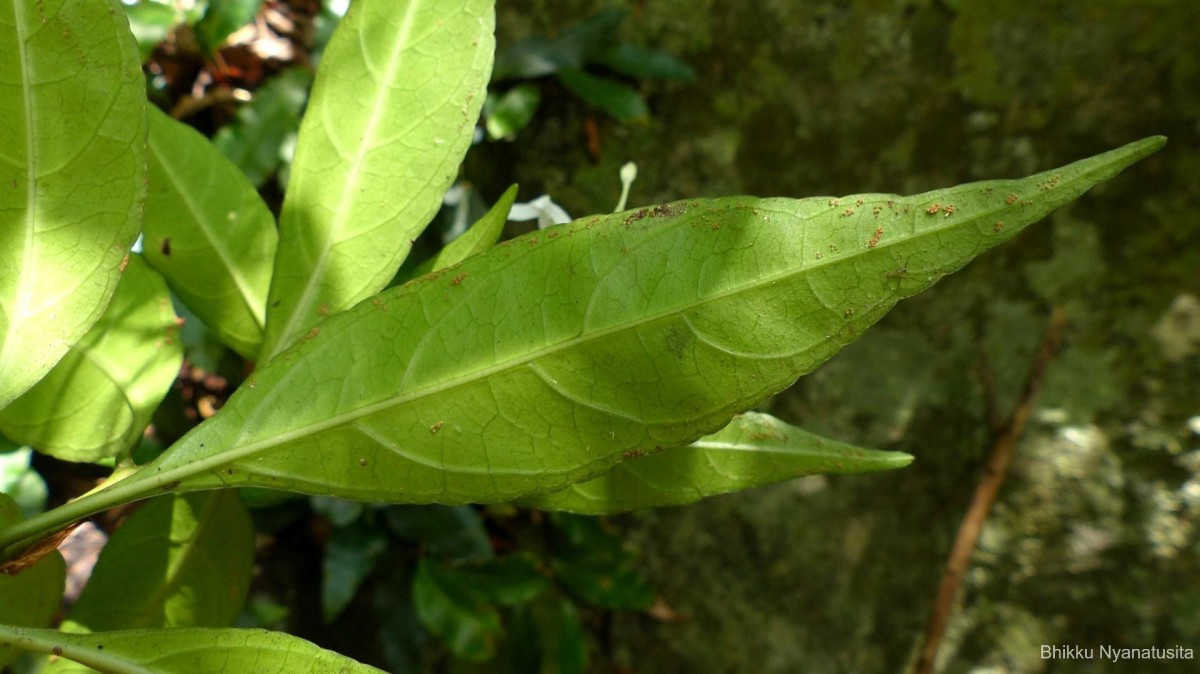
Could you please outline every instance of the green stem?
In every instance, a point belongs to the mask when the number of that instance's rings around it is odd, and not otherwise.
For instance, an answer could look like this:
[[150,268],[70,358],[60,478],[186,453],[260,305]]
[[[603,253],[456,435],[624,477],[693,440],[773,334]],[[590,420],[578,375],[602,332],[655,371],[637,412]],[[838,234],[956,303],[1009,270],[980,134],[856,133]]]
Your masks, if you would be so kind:
[[9,647],[31,652],[59,656],[92,668],[100,672],[115,674],[154,674],[154,670],[149,669],[131,661],[126,657],[99,649],[94,645],[85,645],[78,642],[77,635],[67,635],[54,630],[34,629],[0,624],[0,647]]
[[104,510],[148,497],[159,491],[159,486],[168,482],[163,474],[155,475],[147,471],[153,463],[121,476],[120,471],[98,488],[66,504],[24,520],[0,530],[0,562],[15,558],[40,539],[77,521]]

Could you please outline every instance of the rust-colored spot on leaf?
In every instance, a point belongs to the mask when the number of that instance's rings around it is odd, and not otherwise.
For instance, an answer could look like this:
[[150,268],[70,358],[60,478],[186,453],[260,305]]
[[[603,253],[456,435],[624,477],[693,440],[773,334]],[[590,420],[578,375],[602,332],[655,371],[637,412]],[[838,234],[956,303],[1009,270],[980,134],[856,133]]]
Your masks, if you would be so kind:
[[129,264],[130,258],[129,253],[126,253],[122,259],[119,265],[119,272],[123,273],[127,268]]
[[872,237],[868,243],[868,248],[875,248],[883,236],[884,230],[883,226],[879,226],[875,231]]
[[999,221],[995,223],[993,227],[995,232],[999,232],[1003,229],[1004,225],[1004,223]]
[[330,306],[326,303],[321,303],[317,310],[318,315],[324,317],[330,315],[331,311]]
[[431,434],[435,435],[441,430],[444,425],[444,421],[440,421],[430,426],[430,430]]
[[452,279],[451,284],[454,286],[459,286],[462,282],[469,275],[465,272],[464,272],[457,275]]
[[303,336],[302,339],[304,341],[310,340],[316,337],[320,334],[320,327],[314,327]]
[[1016,202],[1020,197],[1016,193],[1011,193],[1005,198],[1005,203],[1010,205]]
[[926,213],[932,215],[938,213],[941,209],[941,204],[936,202],[930,206],[926,209]]

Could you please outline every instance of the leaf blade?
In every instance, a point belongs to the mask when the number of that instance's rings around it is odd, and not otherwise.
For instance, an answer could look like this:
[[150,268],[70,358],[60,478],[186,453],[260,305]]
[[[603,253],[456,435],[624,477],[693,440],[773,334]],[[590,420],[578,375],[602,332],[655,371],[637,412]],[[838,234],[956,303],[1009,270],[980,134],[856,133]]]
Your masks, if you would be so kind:
[[273,216],[253,186],[234,165],[224,158],[203,135],[154,108],[150,115],[150,184],[144,224],[144,258],[161,273],[186,305],[228,345],[248,359],[255,359],[262,342],[267,296],[278,239]]
[[163,496],[138,509],[109,539],[90,578],[62,629],[78,633],[165,627],[227,627],[233,624],[242,608],[249,586],[254,558],[254,534],[249,514],[236,492],[229,490]]
[[132,446],[141,436],[152,415],[177,377],[184,353],[166,284],[138,255],[133,255],[103,316],[41,380],[0,412],[0,429],[6,436],[63,460],[89,463],[110,457]]
[[[915,294],[1064,203],[1161,146],[1161,139],[1150,139],[1026,179],[975,183],[908,197],[873,195],[798,200],[737,198],[689,201],[586,219],[522,237],[460,264],[453,280],[435,272],[328,320],[306,340],[254,374],[214,419],[198,427],[143,471],[115,484],[113,493],[134,493],[169,484],[188,490],[247,484],[370,500],[457,503],[506,500],[552,491],[601,473],[627,453],[687,444],[718,429],[827,359],[887,312],[899,299]],[[560,281],[541,295],[527,291],[547,278],[547,269],[558,269]]]
[[[0,232],[0,408],[5,406],[47,373],[100,316],[117,285],[120,263],[137,233],[144,194],[146,121],[143,80],[136,46],[123,14],[101,0],[70,2],[51,0],[40,3],[4,3],[0,8],[0,23],[15,27],[0,34],[0,90],[0,117],[8,121],[0,132]],[[80,69],[78,60],[85,60],[89,67]]]
[[0,625],[0,644],[38,653],[53,654],[102,671],[116,671],[143,674],[190,674],[196,672],[238,671],[271,674],[342,672],[349,674],[382,672],[289,634],[253,629],[190,628],[116,631],[97,634],[68,634],[52,630],[24,628]]
[[517,194],[517,185],[511,185],[488,211],[465,232],[447,245],[437,254],[414,269],[411,276],[413,278],[449,267],[469,257],[482,253],[495,244],[500,237],[507,222],[507,217]]
[[293,342],[325,315],[336,313],[385,287],[411,248],[411,242],[435,214],[469,144],[482,104],[492,60],[492,6],[485,0],[459,0],[455,2],[366,0],[354,3],[325,51],[301,129],[280,224],[281,236],[272,284],[263,359],[267,361]]
[[556,510],[589,515],[612,514],[634,510],[687,504],[716,495],[730,493],[807,475],[864,472],[900,468],[911,463],[913,456],[901,453],[868,450],[820,437],[765,414],[750,412],[734,418],[730,425],[685,447],[671,448],[655,454],[628,459],[598,478],[570,486],[566,489],[521,500],[521,505],[546,510]]

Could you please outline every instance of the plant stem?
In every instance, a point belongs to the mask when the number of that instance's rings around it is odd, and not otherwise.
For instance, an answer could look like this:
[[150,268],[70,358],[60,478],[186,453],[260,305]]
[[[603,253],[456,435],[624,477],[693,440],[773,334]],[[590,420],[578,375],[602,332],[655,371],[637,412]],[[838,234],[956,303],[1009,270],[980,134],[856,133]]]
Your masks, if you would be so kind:
[[141,470],[107,482],[95,490],[63,505],[21,521],[0,530],[0,562],[14,559],[39,540],[72,523],[101,511],[153,495],[165,481],[146,471],[149,466],[144,466]]
[[[154,674],[154,670],[146,668],[119,655],[115,655],[96,648],[70,643],[69,637],[63,633],[51,630],[33,629],[0,624],[0,647],[9,647],[31,652],[59,656],[104,672],[116,674]],[[55,634],[63,639],[55,638]]]
[[[1067,322],[1063,309],[1055,307],[1037,353],[1031,366],[1019,401],[1008,420],[999,426],[997,436],[968,510],[961,524],[944,572],[925,632],[921,654],[915,669],[916,674],[932,674],[941,640],[950,616],[954,601],[966,572],[983,527],[1007,474],[1015,450],[1033,410],[1033,405],[1048,366],[1059,346]],[[994,413],[995,390],[984,390],[989,402],[989,411]],[[995,387],[990,372],[985,372],[985,389]]]

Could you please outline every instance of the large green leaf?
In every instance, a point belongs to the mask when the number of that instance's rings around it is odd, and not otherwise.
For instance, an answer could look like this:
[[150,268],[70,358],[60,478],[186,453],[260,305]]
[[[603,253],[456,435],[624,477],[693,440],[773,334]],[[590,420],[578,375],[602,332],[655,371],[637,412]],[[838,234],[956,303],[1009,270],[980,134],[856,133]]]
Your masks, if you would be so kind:
[[632,510],[690,503],[709,496],[728,493],[806,475],[825,473],[855,473],[904,467],[912,461],[912,456],[903,453],[868,450],[820,437],[765,414],[751,412],[737,417],[725,428],[690,445],[622,462],[599,478],[572,485],[566,489],[525,499],[522,506],[587,514],[607,514]]
[[261,344],[267,295],[278,237],[272,213],[239,169],[223,157],[204,136],[154,108],[150,116],[150,185],[146,205],[144,229],[144,254],[148,262],[161,273],[186,305],[220,336],[221,340],[247,358],[254,359]]
[[412,242],[436,213],[471,140],[491,69],[494,38],[492,3],[487,0],[359,0],[352,5],[325,52],[301,129],[280,224],[280,243],[270,295],[266,340],[261,360],[265,362],[304,335],[321,317],[340,311],[384,288],[408,253]]
[[177,377],[182,360],[182,347],[168,290],[162,278],[145,264],[139,255],[131,255],[128,266],[104,315],[45,377],[0,412],[0,430],[10,438],[67,461],[90,462],[113,456],[139,440],[153,413]]
[[[65,582],[65,562],[57,552],[52,552],[16,576],[0,573],[0,624],[40,627],[50,624],[60,604]],[[21,517],[19,506],[6,494],[0,493],[0,526],[16,521]],[[18,656],[16,651],[0,646],[0,671]]]
[[558,489],[598,475],[628,455],[691,443],[786,387],[855,339],[902,298],[916,293],[1162,145],[1164,139],[1152,138],[1026,179],[975,183],[909,197],[873,194],[841,198],[693,200],[585,219],[533,233],[392,290],[324,322],[291,350],[257,370],[218,413],[139,471],[24,527],[0,533],[0,544],[13,544],[48,524],[161,490],[253,485],[369,500],[448,503],[504,501]]
[[37,2],[0,2],[0,172],[0,409],[37,382],[100,317],[120,277],[120,264],[137,233],[145,187],[145,93],[137,48],[124,16],[114,0],[45,0]]
[[342,674],[377,673],[381,671],[287,634],[254,629],[185,628],[117,631],[95,634],[70,634],[52,630],[23,628],[0,624],[0,647],[12,647],[36,653],[54,654],[101,672],[119,672],[123,674],[195,674],[199,672],[212,672],[268,674],[326,674],[332,672]]
[[63,627],[64,631],[89,632],[158,627],[224,627],[232,625],[241,611],[249,585],[254,559],[254,534],[248,513],[235,490],[225,490],[183,495],[167,495],[154,500],[137,510],[109,539],[88,582]]

